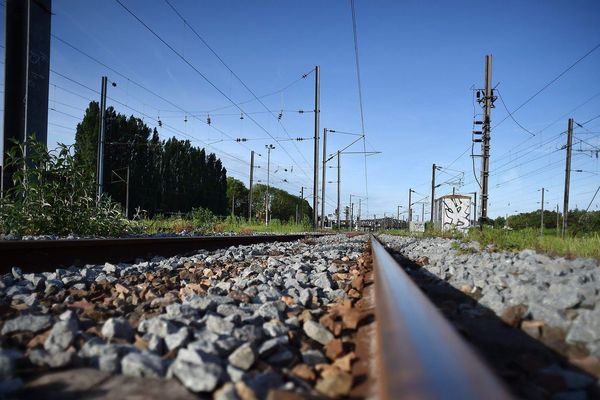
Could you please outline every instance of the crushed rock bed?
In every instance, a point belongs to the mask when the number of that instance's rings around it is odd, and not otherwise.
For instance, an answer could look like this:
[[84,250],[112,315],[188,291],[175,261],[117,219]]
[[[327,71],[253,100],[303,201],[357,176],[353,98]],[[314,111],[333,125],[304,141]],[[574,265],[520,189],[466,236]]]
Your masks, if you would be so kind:
[[337,235],[295,242],[260,244],[199,253],[189,257],[156,258],[134,264],[91,265],[38,274],[24,274],[17,268],[0,278],[0,395],[20,389],[30,374],[51,369],[90,366],[107,372],[139,377],[175,378],[191,392],[205,394],[212,393],[215,398],[265,398],[273,390],[331,397],[347,395],[352,388],[353,336],[363,315],[359,306],[366,273],[370,267],[361,257],[366,238]]
[[[421,238],[379,235],[386,246],[410,260],[425,273],[420,273],[414,268],[407,270],[412,275],[418,274],[429,285],[428,291],[441,292],[444,285],[449,284],[457,293],[490,310],[498,319],[543,344],[557,353],[568,363],[530,366],[524,368],[531,372],[534,368],[544,372],[544,380],[549,376],[555,376],[555,382],[564,381],[564,387],[555,384],[567,398],[587,398],[584,388],[597,394],[600,387],[600,302],[600,271],[598,261],[591,259],[575,259],[553,258],[528,249],[517,253],[480,251],[477,242],[466,244],[458,241],[440,238]],[[467,304],[461,304],[451,314],[472,314],[465,319],[477,320],[482,314],[481,309]],[[442,301],[440,305],[446,315],[449,307]],[[580,372],[568,371],[573,366],[579,368]],[[464,319],[458,325],[465,325]],[[518,346],[524,346],[521,339]]]

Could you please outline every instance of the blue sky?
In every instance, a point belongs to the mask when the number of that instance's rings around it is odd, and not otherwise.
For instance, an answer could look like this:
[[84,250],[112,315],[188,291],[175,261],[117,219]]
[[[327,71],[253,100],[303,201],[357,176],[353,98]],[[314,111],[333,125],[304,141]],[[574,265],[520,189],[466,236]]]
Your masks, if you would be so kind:
[[[284,110],[281,122],[267,113],[249,114],[242,121],[238,110],[114,1],[53,0],[52,32],[58,36],[190,112],[186,114],[92,61],[53,38],[51,48],[51,69],[98,91],[102,74],[118,84],[109,88],[109,104],[124,113],[140,116],[152,127],[159,115],[165,126],[158,129],[162,137],[195,138],[197,145],[213,144],[208,148],[221,156],[231,175],[248,183],[250,149],[259,152],[257,178],[266,182],[266,144],[274,143],[272,177],[274,185],[294,193],[312,185],[312,142],[274,141],[249,119],[250,115],[275,138],[287,138],[283,126],[292,137],[311,137],[313,128],[313,115],[292,110],[313,110],[314,73],[303,79],[297,80],[316,65],[321,66],[321,127],[350,132],[361,131],[350,5],[348,1],[214,1],[171,0],[175,7],[257,95],[269,94],[297,81],[283,92],[262,99],[271,110]],[[364,200],[362,212],[371,214],[395,213],[398,205],[406,207],[408,188],[417,190],[417,201],[430,194],[431,163],[448,167],[438,175],[438,182],[455,181],[465,172],[458,193],[476,192],[470,152],[474,107],[471,87],[482,87],[484,55],[494,54],[493,81],[510,111],[518,106],[600,42],[600,1],[559,1],[445,2],[356,0],[356,7],[367,148],[383,152],[367,158],[369,200]],[[599,48],[513,115],[516,120],[536,136],[532,137],[509,118],[493,130],[491,146],[490,213],[492,217],[539,208],[540,187],[548,188],[546,208],[562,204],[565,134],[568,116],[582,123],[600,114],[600,52]],[[236,103],[253,98],[162,0],[121,0]],[[99,95],[52,72],[49,104],[49,145],[74,142],[74,128],[90,99],[97,99]],[[599,160],[588,152],[575,152],[571,177],[571,207],[586,208],[600,182]],[[364,157],[349,154],[342,157],[342,202],[347,204],[350,194],[366,197]],[[575,150],[600,146],[600,117],[575,131]],[[353,136],[331,134],[327,141],[331,153],[353,140]],[[504,119],[508,113],[499,99],[492,113],[492,126]],[[328,183],[327,213],[334,212],[336,186]],[[256,101],[240,105],[246,113],[265,111]],[[205,124],[207,110],[231,106],[211,113],[212,128]],[[437,195],[452,193],[451,184],[438,188]],[[328,181],[336,181],[335,169],[328,169]],[[229,139],[239,137],[254,139],[241,144]],[[590,207],[599,210],[600,197]],[[362,151],[361,142],[350,150]]]

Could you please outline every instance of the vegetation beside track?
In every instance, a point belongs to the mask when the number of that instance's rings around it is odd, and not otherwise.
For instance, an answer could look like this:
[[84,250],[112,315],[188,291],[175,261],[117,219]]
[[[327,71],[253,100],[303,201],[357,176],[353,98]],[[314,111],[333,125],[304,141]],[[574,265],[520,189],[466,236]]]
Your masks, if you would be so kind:
[[[442,237],[456,239],[463,243],[475,241],[479,243],[482,249],[486,249],[490,251],[520,251],[526,249],[532,249],[538,252],[556,256],[563,256],[568,258],[581,257],[591,257],[600,259],[600,234],[596,232],[574,237],[570,236],[564,239],[557,237],[555,229],[547,229],[542,237],[539,229],[529,228],[514,230],[487,227],[482,230],[476,229],[471,229],[465,234],[455,231],[446,232],[430,229],[423,233],[409,232],[405,230],[388,230],[383,233],[403,236],[426,237]],[[469,251],[457,244],[456,248],[461,251]]]

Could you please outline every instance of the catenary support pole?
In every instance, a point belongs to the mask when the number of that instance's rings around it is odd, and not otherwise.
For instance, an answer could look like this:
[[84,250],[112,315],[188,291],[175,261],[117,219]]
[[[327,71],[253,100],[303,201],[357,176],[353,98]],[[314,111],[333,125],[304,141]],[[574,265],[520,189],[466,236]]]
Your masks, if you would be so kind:
[[267,186],[265,200],[265,223],[267,226],[269,222],[270,204],[270,199],[269,195],[270,185],[270,151],[276,148],[271,144],[270,144],[265,146],[268,152],[267,178]]
[[341,182],[341,173],[340,168],[341,170],[340,157],[340,151],[338,151],[337,154],[337,227],[339,231],[340,229],[340,218],[341,208],[340,210],[341,204],[340,190]]
[[408,223],[410,228],[410,223],[412,220],[412,201],[411,203],[412,197],[412,189],[409,189],[408,204]]
[[492,55],[486,55],[485,62],[485,83],[483,103],[483,112],[484,110],[482,129],[482,159],[481,182],[481,215],[480,228],[483,229],[483,225],[487,222],[488,214],[488,197],[489,175],[490,142],[491,124],[491,110],[493,101],[492,88]]
[[304,197],[304,188],[305,187],[301,186],[301,199],[300,214],[300,218],[302,222],[304,219],[303,209]]
[[319,134],[320,126],[319,128],[320,116],[320,66],[315,66],[315,98],[314,121],[314,170],[313,193],[313,228],[318,229],[318,185],[319,147]]
[[544,234],[544,194],[545,190],[542,186],[541,191],[541,211],[540,230],[540,235],[543,236]]
[[100,121],[99,122],[98,148],[97,163],[97,190],[98,202],[103,193],[104,171],[104,163],[105,159],[104,155],[105,147],[106,118],[107,77],[103,76],[101,80],[101,94],[99,116]]
[[567,233],[568,221],[569,194],[570,188],[571,159],[572,146],[573,124],[573,120],[571,117],[568,122],[566,153],[565,179],[564,192],[563,213],[562,236],[564,239]]
[[125,215],[128,220],[129,218],[129,209],[130,189],[130,168],[128,164],[126,172],[126,210]]
[[431,195],[431,200],[432,198],[431,204],[430,221],[433,225],[434,219],[433,221],[434,213],[434,206],[435,200],[434,202],[435,196],[435,178],[436,166],[435,162],[432,166],[432,174]]
[[326,181],[326,169],[327,171],[326,165],[327,155],[326,151],[327,131],[326,127],[323,130],[323,143],[322,166],[322,182],[321,205],[321,220],[320,227],[323,229],[325,225],[325,203]]
[[556,234],[558,238],[560,235],[560,217],[559,204],[557,204],[556,207]]
[[249,192],[248,209],[248,221],[251,222],[252,216],[252,199],[253,201],[252,194],[253,187],[254,165],[254,151],[251,151],[250,170]]

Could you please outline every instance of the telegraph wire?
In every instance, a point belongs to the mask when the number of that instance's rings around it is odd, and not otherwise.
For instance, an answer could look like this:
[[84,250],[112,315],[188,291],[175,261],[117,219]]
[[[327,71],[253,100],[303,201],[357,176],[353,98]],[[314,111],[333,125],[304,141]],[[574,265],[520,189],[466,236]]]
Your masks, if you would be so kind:
[[522,129],[533,137],[535,134],[533,133],[518,122],[513,116],[514,112],[509,111],[508,107],[504,101],[502,96],[500,90],[496,89],[498,93],[500,99],[508,115],[513,121],[514,123]]
[[[600,47],[600,42],[591,49],[559,74],[535,93],[526,100],[511,113],[514,114],[536,97],[555,82],[559,79],[580,62]],[[511,115],[507,116],[494,126],[492,129],[494,129],[504,122]]]
[[[199,70],[186,58],[142,20],[119,0],[115,0],[116,2],[158,39],[183,61],[186,64],[191,68],[210,85],[242,112],[244,112],[244,110],[224,92]],[[248,118],[256,125],[276,141],[272,134],[259,123],[252,116],[248,115]],[[283,145],[280,145],[282,149],[299,168],[306,174],[303,169],[295,160]]]
[[367,159],[364,116],[362,92],[361,76],[360,71],[359,53],[357,29],[355,4],[354,0],[350,0],[352,19],[353,36],[356,68],[360,110],[361,124],[361,130],[363,142],[364,162],[365,186],[366,202],[366,212],[369,213],[369,202],[368,179]]

